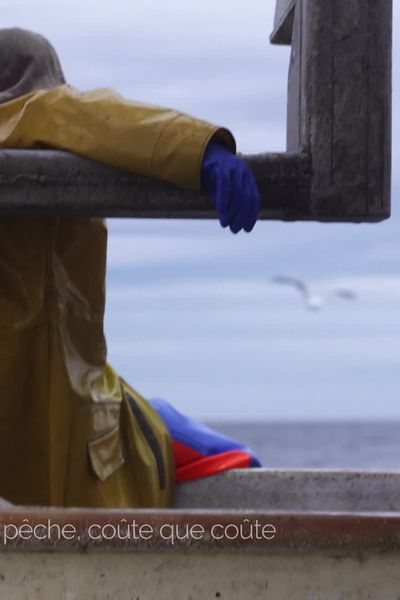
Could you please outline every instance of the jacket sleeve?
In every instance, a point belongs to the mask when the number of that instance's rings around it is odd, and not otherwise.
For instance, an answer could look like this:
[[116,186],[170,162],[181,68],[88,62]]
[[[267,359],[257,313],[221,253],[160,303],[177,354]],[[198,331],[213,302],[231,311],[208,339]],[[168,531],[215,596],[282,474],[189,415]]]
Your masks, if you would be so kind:
[[167,181],[185,188],[196,190],[200,189],[201,164],[207,144],[212,139],[218,139],[235,153],[235,140],[229,131],[183,113],[153,105],[130,101],[109,89],[104,89],[81,93],[67,86],[61,86],[56,88],[32,93],[0,105],[0,148],[30,148],[46,146],[70,151],[120,168]]

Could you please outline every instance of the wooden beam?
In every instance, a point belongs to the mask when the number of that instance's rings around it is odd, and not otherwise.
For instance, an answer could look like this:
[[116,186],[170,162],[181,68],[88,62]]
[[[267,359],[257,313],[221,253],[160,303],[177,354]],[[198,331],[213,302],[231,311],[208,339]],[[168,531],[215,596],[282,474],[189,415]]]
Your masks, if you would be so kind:
[[392,0],[297,0],[296,5],[289,79],[288,106],[288,129],[287,148],[289,152],[307,151],[312,161],[311,206],[316,220],[333,219],[370,221],[385,219],[390,215],[391,131],[391,64],[392,42]]
[[[12,216],[79,217],[92,216],[107,217],[186,218],[217,218],[213,202],[202,194],[186,191],[165,183],[119,170],[70,153],[50,150],[0,150],[0,217]],[[251,164],[259,185],[262,201],[260,218],[289,220],[312,218],[311,208],[309,204],[310,176],[309,157],[305,154],[264,154],[245,157]]]

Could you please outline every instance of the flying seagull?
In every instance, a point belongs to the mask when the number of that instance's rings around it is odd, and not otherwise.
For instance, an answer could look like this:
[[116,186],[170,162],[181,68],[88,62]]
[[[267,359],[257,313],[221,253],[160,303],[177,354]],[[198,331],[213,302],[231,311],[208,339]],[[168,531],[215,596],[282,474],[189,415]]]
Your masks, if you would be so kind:
[[[299,291],[305,304],[306,309],[313,311],[318,311],[324,306],[324,298],[320,295],[312,294],[306,283],[302,280],[297,278],[280,275],[272,277],[272,281],[277,284],[289,285]],[[355,300],[357,297],[355,293],[351,290],[343,288],[332,290],[333,295],[345,300]]]

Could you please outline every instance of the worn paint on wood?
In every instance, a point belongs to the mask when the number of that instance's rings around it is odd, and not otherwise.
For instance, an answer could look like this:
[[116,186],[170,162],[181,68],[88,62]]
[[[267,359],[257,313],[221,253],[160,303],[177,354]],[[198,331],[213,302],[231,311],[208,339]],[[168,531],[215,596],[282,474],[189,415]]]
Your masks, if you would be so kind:
[[289,80],[288,115],[288,151],[292,152],[301,150],[310,153],[312,165],[311,209],[316,219],[361,220],[386,219],[390,214],[391,130],[391,67],[392,37],[392,0],[323,0],[296,0],[296,6]]

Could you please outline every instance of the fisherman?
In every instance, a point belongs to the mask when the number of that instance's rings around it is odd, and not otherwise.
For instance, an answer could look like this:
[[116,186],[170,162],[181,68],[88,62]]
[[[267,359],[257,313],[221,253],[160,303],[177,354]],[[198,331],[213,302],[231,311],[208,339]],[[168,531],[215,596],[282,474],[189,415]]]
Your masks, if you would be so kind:
[[[170,506],[172,497],[174,469],[170,435],[158,412],[119,376],[106,361],[106,345],[103,330],[107,233],[104,221],[96,218],[79,219],[43,218],[7,218],[0,222],[0,495],[14,504],[103,507]],[[247,164],[235,155],[235,140],[229,131],[173,110],[127,100],[109,89],[81,93],[67,85],[57,54],[48,41],[40,35],[20,29],[0,29],[0,149],[53,148],[66,150],[145,176],[150,176],[192,190],[203,190],[214,200],[221,225],[236,233],[241,230],[251,231],[257,218],[259,196],[254,178]]]

